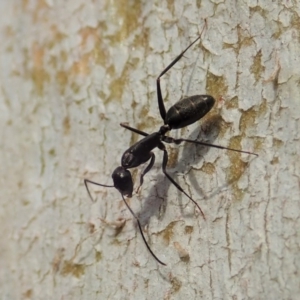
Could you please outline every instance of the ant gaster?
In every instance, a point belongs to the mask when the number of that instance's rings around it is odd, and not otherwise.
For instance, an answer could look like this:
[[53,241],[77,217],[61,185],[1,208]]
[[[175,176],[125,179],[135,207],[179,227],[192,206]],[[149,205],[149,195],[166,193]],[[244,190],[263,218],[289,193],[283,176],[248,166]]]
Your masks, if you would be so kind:
[[128,169],[137,167],[150,160],[149,164],[141,174],[140,179],[139,189],[143,183],[143,179],[146,173],[153,167],[155,160],[155,156],[152,150],[158,148],[163,151],[163,155],[162,170],[165,175],[175,187],[185,195],[197,206],[205,220],[205,215],[200,207],[181,187],[166,171],[168,160],[168,153],[163,142],[178,144],[185,142],[206,146],[229,150],[258,156],[254,153],[206,143],[199,141],[184,139],[175,139],[165,134],[173,129],[180,129],[196,122],[209,112],[215,103],[215,99],[209,95],[197,95],[184,98],[180,100],[175,104],[166,112],[161,91],[160,78],[179,61],[187,50],[200,39],[204,28],[200,35],[167,66],[156,79],[158,105],[161,117],[165,125],[160,127],[159,131],[149,134],[137,129],[131,127],[123,123],[119,124],[125,128],[136,133],[144,136],[144,138],[133,145],[129,149],[125,151],[121,159],[121,166],[117,167],[112,173],[112,177],[114,185],[105,185],[86,179],[84,181],[86,188],[91,199],[93,199],[88,188],[87,183],[94,184],[100,186],[116,188],[120,193],[127,207],[137,222],[140,232],[148,250],[151,254],[160,264],[165,265],[153,252],[147,242],[143,233],[141,224],[138,218],[132,210],[125,199],[125,196],[131,197],[133,190],[133,182],[131,174]]

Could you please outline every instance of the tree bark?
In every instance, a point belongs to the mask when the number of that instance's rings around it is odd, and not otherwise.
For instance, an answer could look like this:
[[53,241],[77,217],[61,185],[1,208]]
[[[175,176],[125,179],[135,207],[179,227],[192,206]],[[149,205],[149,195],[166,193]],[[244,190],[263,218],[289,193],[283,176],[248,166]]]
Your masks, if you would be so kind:
[[[1,150],[0,205],[0,299],[297,299],[300,293],[299,269],[300,265],[300,173],[300,89],[299,2],[265,0],[261,5],[254,1],[126,1],[2,1],[0,5],[0,57],[1,63],[0,120]],[[167,146],[169,154],[168,172],[201,207],[205,215],[205,221],[192,202],[175,188],[161,172],[162,152],[155,149],[156,163],[145,177],[143,186],[129,201],[131,208],[139,217],[152,250],[167,266],[160,266],[146,249],[135,222],[117,189],[89,186],[96,203],[90,201],[83,182],[84,177],[111,186],[111,173],[119,165],[123,152],[143,137],[118,126],[121,121],[148,133],[156,132],[163,123],[159,113],[156,92],[156,78],[167,65],[200,34],[204,27],[201,38],[168,73],[160,79],[166,110],[185,95],[210,94],[217,100],[214,109],[200,121],[184,129],[171,131],[170,136],[202,140],[206,142],[257,153],[258,157],[225,150],[185,144]],[[140,173],[146,166],[132,170],[136,192]]]

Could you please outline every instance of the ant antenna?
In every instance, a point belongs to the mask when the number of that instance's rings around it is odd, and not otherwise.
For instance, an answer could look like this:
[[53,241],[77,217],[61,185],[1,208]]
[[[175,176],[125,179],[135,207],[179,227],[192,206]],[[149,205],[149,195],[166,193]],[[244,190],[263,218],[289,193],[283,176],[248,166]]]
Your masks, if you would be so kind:
[[90,191],[88,187],[87,183],[89,183],[100,186],[105,187],[115,187],[112,185],[106,185],[95,182],[88,179],[84,179],[84,183],[87,190],[89,196],[92,202],[96,202],[91,195]]
[[[162,265],[166,266],[166,264],[161,261],[154,253],[151,249],[143,233],[142,228],[142,227],[138,218],[129,205],[125,199],[125,198],[122,192],[118,189],[120,191],[122,198],[126,205],[128,209],[132,215],[136,220],[143,240],[148,250],[155,260]],[[84,179],[84,183],[85,185],[91,200],[93,202],[97,201],[93,199],[89,190],[88,187],[87,183],[89,183],[100,186],[112,188],[111,187],[117,187],[114,185],[106,185],[102,184],[86,179]]]
[[166,266],[166,264],[164,263],[154,254],[146,240],[144,235],[142,229],[140,222],[138,218],[128,204],[123,195],[122,196],[123,200],[125,203],[128,209],[136,220],[138,225],[139,229],[140,232],[144,242],[148,250],[158,263],[162,264],[162,265]]

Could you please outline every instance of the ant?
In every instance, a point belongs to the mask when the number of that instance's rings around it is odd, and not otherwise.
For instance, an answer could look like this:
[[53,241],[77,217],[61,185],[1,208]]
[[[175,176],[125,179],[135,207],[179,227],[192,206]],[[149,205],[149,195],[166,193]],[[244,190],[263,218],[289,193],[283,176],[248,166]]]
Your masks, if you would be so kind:
[[183,98],[176,103],[166,112],[161,91],[160,78],[166,73],[182,58],[186,51],[200,39],[204,28],[201,33],[185,50],[184,50],[160,73],[156,80],[158,105],[161,117],[164,123],[157,132],[150,134],[131,127],[124,123],[119,124],[124,128],[141,135],[145,137],[125,151],[121,159],[121,166],[117,167],[112,173],[113,185],[105,185],[84,178],[84,182],[90,198],[94,201],[88,188],[87,183],[105,187],[114,187],[119,191],[127,207],[137,222],[141,234],[147,248],[156,261],[162,265],[166,265],[154,254],[146,240],[142,230],[142,227],[138,218],[132,210],[125,199],[125,197],[132,197],[133,187],[133,181],[129,169],[137,167],[150,160],[149,164],[142,172],[140,176],[140,183],[137,192],[143,184],[143,179],[147,172],[149,172],[153,166],[155,161],[155,154],[151,151],[158,147],[163,153],[162,171],[165,175],[175,187],[192,201],[198,208],[205,220],[205,215],[200,207],[166,171],[168,160],[168,153],[163,142],[171,144],[178,144],[185,142],[222,149],[259,156],[256,153],[249,152],[230,148],[198,141],[180,138],[181,139],[175,139],[165,134],[173,129],[179,129],[185,127],[194,123],[200,119],[208,113],[214,105],[215,99],[209,95],[197,95]]

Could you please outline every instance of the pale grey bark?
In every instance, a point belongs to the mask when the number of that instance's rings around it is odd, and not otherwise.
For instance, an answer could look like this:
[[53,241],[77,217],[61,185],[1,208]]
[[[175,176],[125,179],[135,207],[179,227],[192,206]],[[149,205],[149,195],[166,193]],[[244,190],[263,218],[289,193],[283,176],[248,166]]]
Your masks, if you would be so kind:
[[[300,295],[299,269],[300,265],[299,151],[300,93],[299,3],[295,1],[152,1],[31,1],[0,1],[1,62],[0,119],[1,152],[0,205],[0,299],[295,299]],[[142,190],[129,201],[133,209],[140,217],[153,250],[168,266],[159,266],[148,252],[134,223],[119,194],[115,189],[90,188],[97,201],[94,205],[89,199],[83,184],[83,177],[105,184],[111,184],[111,172],[119,165],[122,153],[140,137],[120,127],[119,122],[125,122],[147,132],[153,132],[162,125],[156,101],[156,77],[203,29],[205,18],[208,22],[201,41],[192,47],[182,60],[161,81],[167,109],[184,95],[209,93],[216,98],[217,104],[211,113],[200,122],[180,131],[173,131],[169,134],[176,137],[198,138],[225,146],[257,152],[259,157],[187,145],[168,147],[170,155],[169,172],[200,205],[206,216],[206,222],[191,202],[164,178],[161,171],[162,154],[156,150],[156,164],[146,177]],[[137,184],[139,173],[133,172]]]

